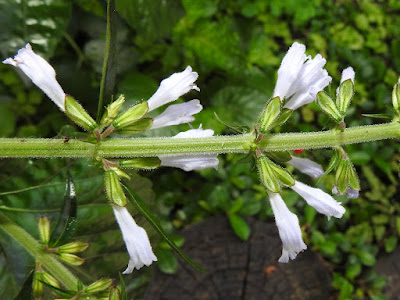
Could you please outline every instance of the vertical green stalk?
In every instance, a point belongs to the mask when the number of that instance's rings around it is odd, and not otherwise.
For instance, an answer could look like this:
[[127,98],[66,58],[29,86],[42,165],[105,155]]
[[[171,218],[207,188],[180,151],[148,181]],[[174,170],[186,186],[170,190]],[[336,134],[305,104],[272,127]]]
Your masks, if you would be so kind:
[[48,272],[52,275],[62,284],[69,290],[76,290],[78,283],[78,279],[52,254],[43,252],[40,248],[40,243],[35,239],[31,235],[18,225],[1,212],[0,213],[0,229],[4,230],[4,232],[10,236],[19,243],[34,257],[36,261],[42,264]]
[[112,43],[112,37],[115,42],[115,32],[113,23],[113,16],[115,9],[115,0],[108,0],[107,7],[107,14],[106,37],[105,50],[104,55],[102,72],[102,76],[100,85],[100,89],[98,107],[97,111],[96,122],[99,123],[102,115],[103,103],[104,97],[106,93],[106,85],[110,85],[112,90],[113,83],[107,83],[109,77],[115,77],[114,71],[115,69],[115,63],[111,61],[114,55],[115,43],[116,42]]

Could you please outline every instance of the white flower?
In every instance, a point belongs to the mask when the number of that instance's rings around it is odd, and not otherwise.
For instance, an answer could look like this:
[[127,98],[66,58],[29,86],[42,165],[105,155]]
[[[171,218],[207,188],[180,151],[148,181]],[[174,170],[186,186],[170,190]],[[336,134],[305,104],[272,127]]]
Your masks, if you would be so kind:
[[274,92],[273,97],[279,96],[281,100],[291,98],[284,106],[284,107],[292,110],[316,100],[316,93],[310,93],[315,90],[318,92],[324,89],[332,79],[323,68],[326,62],[326,60],[318,53],[312,60],[310,56],[306,57],[305,52],[306,49],[304,45],[295,42],[289,49],[282,61],[281,65],[278,71],[278,77]]
[[[161,166],[166,166],[180,168],[185,171],[200,170],[208,168],[213,168],[217,169],[219,162],[216,154],[191,154],[187,155],[179,155],[173,156],[165,155],[159,156],[161,162]],[[201,126],[197,129],[191,129],[185,132],[181,132],[173,137],[171,138],[197,138],[210,137],[214,135],[214,131],[210,129],[203,130]]]
[[56,75],[55,71],[51,65],[45,60],[40,56],[34,53],[30,44],[26,44],[25,48],[19,49],[17,54],[14,59],[10,58],[3,60],[3,64],[9,64],[19,68],[31,79],[33,83],[39,87],[62,111],[65,111],[65,94],[63,90],[59,84],[56,79]]
[[315,179],[316,179],[323,175],[324,173],[323,169],[320,164],[317,163],[309,159],[305,158],[301,158],[293,156],[292,155],[291,160],[287,161],[287,163],[288,163],[297,169],[301,172]]
[[320,189],[311,187],[302,183],[296,180],[295,183],[291,188],[303,198],[307,203],[309,205],[316,209],[320,213],[325,214],[329,219],[332,215],[337,218],[341,218],[345,212],[345,208],[331,196]]
[[282,254],[280,258],[279,257],[279,262],[285,263],[289,261],[289,257],[292,260],[296,258],[297,254],[308,248],[303,241],[299,221],[296,215],[289,210],[281,197],[279,193],[274,193],[268,192],[269,197],[272,209],[275,216],[275,221],[278,228],[279,234],[283,244]]
[[147,266],[151,265],[153,261],[157,261],[157,258],[154,254],[148,237],[146,231],[142,227],[138,226],[129,212],[125,207],[115,206],[117,205],[111,205],[113,209],[115,216],[121,230],[123,238],[125,242],[130,258],[127,269],[122,274],[130,274],[135,268],[139,269],[145,265]]
[[153,119],[153,123],[151,129],[159,128],[168,126],[175,125],[192,122],[195,118],[192,116],[198,113],[202,110],[202,106],[199,100],[195,99],[188,102],[168,106],[166,110],[162,113]]
[[193,89],[200,91],[200,89],[193,83],[197,80],[198,76],[197,72],[192,72],[192,69],[189,65],[185,70],[179,73],[175,73],[161,82],[159,87],[155,93],[148,101],[149,111],[151,111],[167,103],[177,100],[181,96]]
[[288,90],[291,86],[296,80],[299,73],[304,63],[307,58],[305,54],[306,48],[304,45],[297,42],[294,42],[287,52],[283,59],[280,67],[278,70],[278,77],[277,81],[272,98],[279,96],[281,100],[287,97]]
[[[354,84],[355,73],[352,67],[348,67],[342,71],[342,75],[341,77],[340,84],[346,80],[350,79],[353,83]],[[339,90],[339,86],[336,90],[336,94],[338,94]]]
[[355,73],[352,67],[349,67],[347,68],[342,71],[342,75],[340,83],[344,82],[346,80],[351,79],[351,80],[353,83],[354,84]]

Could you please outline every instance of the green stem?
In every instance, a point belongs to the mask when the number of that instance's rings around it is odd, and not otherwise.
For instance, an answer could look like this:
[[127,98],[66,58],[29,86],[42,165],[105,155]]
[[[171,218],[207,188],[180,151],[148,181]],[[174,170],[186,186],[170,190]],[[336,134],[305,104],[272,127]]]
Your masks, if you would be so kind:
[[97,113],[96,121],[98,124],[101,118],[101,114],[103,107],[104,93],[105,89],[107,72],[108,62],[110,54],[111,40],[111,8],[112,0],[108,0],[107,3],[107,15],[106,36],[105,49],[103,62],[102,73],[100,88],[99,99]]
[[[33,157],[37,158],[58,157],[83,157],[95,159],[99,157],[105,158],[122,157],[146,157],[164,155],[173,155],[203,153],[247,153],[254,142],[254,135],[250,134],[232,136],[220,136],[205,138],[187,138],[183,139],[167,138],[144,138],[108,139],[94,144],[72,139],[67,142],[63,139],[0,139],[0,158],[9,157]],[[268,134],[264,135],[258,146],[263,151],[274,151],[300,149],[325,148],[336,147],[342,145],[394,138],[400,138],[400,123],[394,121],[393,123],[356,127],[346,129],[342,132],[333,130],[307,133],[294,133]]]
[[19,243],[34,257],[36,261],[42,264],[48,272],[52,275],[69,290],[74,290],[77,288],[78,280],[53,254],[43,252],[40,248],[39,242],[35,239],[27,232],[1,212],[0,213],[0,228],[6,233]]

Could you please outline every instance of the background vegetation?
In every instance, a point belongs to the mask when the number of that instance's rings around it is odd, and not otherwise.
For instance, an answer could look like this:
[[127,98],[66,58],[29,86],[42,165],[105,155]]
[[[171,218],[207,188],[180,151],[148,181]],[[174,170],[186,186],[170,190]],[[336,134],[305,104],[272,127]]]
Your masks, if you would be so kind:
[[[199,97],[204,108],[192,125],[215,129],[216,134],[232,134],[230,130],[215,117],[215,113],[225,122],[251,126],[271,94],[281,59],[293,41],[306,44],[308,54],[321,53],[328,61],[326,67],[333,79],[330,89],[334,91],[340,79],[341,70],[350,65],[356,70],[356,94],[347,118],[348,126],[365,125],[383,121],[361,116],[367,113],[388,113],[391,102],[391,88],[400,75],[400,2],[393,0],[326,1],[312,0],[164,1],[116,0],[117,22],[115,43],[117,51],[117,77],[114,95],[125,94],[129,104],[152,95],[161,79],[190,65],[200,74],[198,84],[202,93],[185,98]],[[336,198],[344,203],[348,211],[342,219],[329,221],[304,204],[293,191],[285,191],[284,198],[290,209],[298,215],[306,233],[305,239],[310,248],[319,252],[331,264],[334,275],[334,284],[341,298],[361,299],[365,297],[384,299],[380,291],[386,282],[373,271],[377,258],[397,248],[400,231],[399,178],[399,146],[397,140],[345,146],[359,174],[362,190],[358,199]],[[128,259],[121,236],[104,193],[102,172],[85,159],[53,159],[49,160],[3,159],[0,163],[0,208],[37,238],[37,219],[44,213],[55,223],[64,201],[64,188],[68,170],[76,184],[78,205],[78,224],[74,239],[92,242],[85,254],[87,264],[76,270],[83,281],[93,281],[103,276],[118,277],[118,272],[124,269]],[[77,98],[93,116],[96,111],[105,40],[105,2],[100,0],[0,0],[0,53],[3,58],[11,56],[28,41],[36,51],[50,60],[65,91]],[[148,202],[166,230],[173,235],[186,226],[215,214],[227,214],[238,237],[245,239],[249,233],[242,217],[253,216],[268,221],[274,220],[264,190],[260,185],[252,162],[239,162],[239,155],[220,155],[220,169],[189,173],[167,168],[151,172],[132,173],[131,185]],[[0,136],[5,137],[70,137],[76,128],[41,92],[11,67],[0,64]],[[0,298],[9,299],[17,294],[33,263],[32,259],[2,232],[0,232]],[[316,131],[328,125],[328,120],[313,103],[296,111],[291,120],[278,130],[285,131]],[[153,267],[172,274],[177,264],[175,256],[153,231],[152,241],[160,261]],[[141,293],[151,275],[151,267],[125,277],[130,293],[137,295]],[[326,167],[332,152],[328,150],[315,150],[302,153]],[[151,134],[170,136],[189,127],[184,125],[155,131]],[[314,184],[329,192],[333,186],[333,175],[329,175]],[[146,222],[136,215],[140,224],[151,231]],[[297,175],[302,181],[312,183],[306,176]]]

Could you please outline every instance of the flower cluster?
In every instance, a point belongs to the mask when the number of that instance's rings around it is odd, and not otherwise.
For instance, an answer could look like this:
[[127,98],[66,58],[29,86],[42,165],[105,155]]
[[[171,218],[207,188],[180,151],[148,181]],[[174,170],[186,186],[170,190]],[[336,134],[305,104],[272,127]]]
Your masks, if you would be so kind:
[[[15,57],[5,59],[3,63],[13,65],[21,70],[74,122],[90,132],[100,140],[115,132],[122,134],[133,134],[151,129],[187,123],[194,121],[193,115],[198,113],[203,109],[198,98],[184,103],[170,105],[160,114],[153,118],[146,116],[149,112],[174,101],[191,90],[201,91],[195,83],[199,75],[189,66],[183,71],[174,74],[163,80],[155,93],[147,100],[134,105],[122,113],[118,113],[126,99],[122,96],[108,106],[98,125],[95,121],[75,99],[65,93],[56,79],[56,73],[53,67],[40,56],[34,53],[30,44],[26,44],[25,48],[20,49]],[[199,170],[209,168],[217,168],[219,162],[216,154],[194,154],[170,156],[164,155],[157,158],[139,158],[130,160],[112,161],[103,159],[103,167],[105,171],[105,180],[106,190],[116,219],[120,227],[130,258],[128,266],[123,274],[129,274],[135,269],[139,269],[144,265],[148,266],[157,259],[153,252],[146,231],[136,223],[125,206],[127,201],[120,183],[121,177],[130,177],[118,168],[125,167],[144,169],[164,166],[180,168],[186,171]],[[171,138],[200,138],[213,136],[214,131],[210,129],[203,130],[201,126],[197,129],[192,129],[178,134]]]
[[[301,158],[290,155],[286,150],[279,155],[263,154],[260,150],[256,149],[257,164],[261,180],[267,191],[283,247],[279,262],[287,262],[291,259],[295,259],[298,253],[308,248],[303,241],[298,218],[288,208],[280,195],[281,187],[289,187],[299,195],[311,206],[320,213],[329,217],[341,218],[345,212],[345,208],[330,195],[320,189],[311,187],[294,179],[288,171],[272,161],[278,157],[278,162],[287,163],[314,179],[318,178],[324,174],[322,167],[318,164],[306,158]],[[282,123],[283,109],[292,111],[304,105],[317,100],[319,94],[333,80],[323,68],[327,61],[318,53],[313,59],[305,54],[305,45],[295,42],[289,49],[283,60],[279,69],[277,81],[272,98],[263,111],[259,119],[259,126],[260,134],[266,133],[276,126]],[[354,85],[354,70],[350,67],[343,71],[341,83],[351,81]],[[351,163],[347,163],[343,168],[347,168],[346,174],[350,174],[353,169]],[[338,109],[338,116],[337,121],[343,122],[344,113],[340,114]],[[342,95],[343,86],[342,84],[337,93]],[[349,187],[357,186],[348,183]],[[338,190],[335,185],[334,192]],[[346,175],[341,177],[350,178]]]

